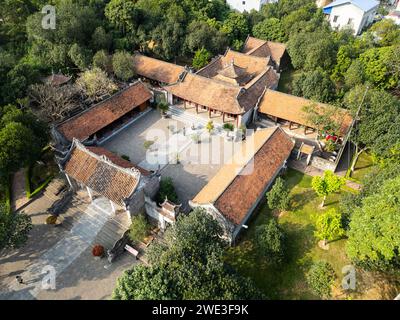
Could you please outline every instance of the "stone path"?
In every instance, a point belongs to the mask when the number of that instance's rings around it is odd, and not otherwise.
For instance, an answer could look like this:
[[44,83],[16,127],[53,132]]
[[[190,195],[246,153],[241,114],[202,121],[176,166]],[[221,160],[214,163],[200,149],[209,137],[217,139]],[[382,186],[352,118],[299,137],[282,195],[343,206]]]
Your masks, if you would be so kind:
[[12,204],[11,204],[13,212],[14,211],[16,211],[25,205],[31,200],[26,197],[25,184],[25,173],[24,169],[20,169],[19,171],[14,174],[12,180],[11,194],[12,200],[11,198]]
[[82,252],[90,246],[98,233],[111,215],[112,211],[108,200],[101,198],[97,198],[87,208],[85,212],[67,235],[58,242],[30,265],[26,269],[21,275],[27,285],[18,284],[14,278],[7,284],[7,290],[2,289],[3,294],[7,291],[12,294],[7,296],[16,299],[28,300],[33,299],[42,291],[42,282],[47,273],[54,268],[56,275],[61,274],[74,260],[80,256]]

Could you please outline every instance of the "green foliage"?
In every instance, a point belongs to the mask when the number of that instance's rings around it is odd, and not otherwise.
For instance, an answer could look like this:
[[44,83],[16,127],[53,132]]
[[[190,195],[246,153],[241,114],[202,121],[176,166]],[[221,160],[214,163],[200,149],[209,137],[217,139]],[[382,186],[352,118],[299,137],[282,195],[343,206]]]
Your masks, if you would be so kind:
[[230,40],[231,43],[236,40],[239,40],[244,41],[249,33],[249,28],[248,23],[246,18],[243,14],[236,12],[231,12],[223,23],[221,29],[221,31],[227,35]]
[[129,236],[130,240],[134,243],[137,243],[141,241],[146,237],[148,233],[149,225],[146,218],[144,214],[139,214],[133,217],[132,216],[132,221],[131,225],[129,229]]
[[329,76],[322,69],[318,68],[318,69],[312,71],[304,72],[298,77],[295,78],[292,84],[292,90],[294,95],[317,101],[322,102],[328,102],[333,100],[335,96],[335,88]]
[[208,64],[210,60],[211,56],[211,54],[204,48],[197,50],[195,53],[192,64],[194,68],[198,70],[202,68]]
[[230,123],[226,123],[223,125],[223,129],[227,131],[233,131],[234,129],[234,125]]
[[345,235],[345,232],[342,225],[342,218],[341,214],[334,209],[331,209],[321,214],[317,214],[316,222],[316,226],[315,237],[321,240],[330,241],[339,239]]
[[92,58],[92,54],[90,50],[85,49],[75,43],[71,47],[68,53],[69,56],[71,60],[79,69],[83,71],[84,70],[88,67]]
[[213,121],[209,121],[206,126],[206,130],[211,134],[214,129],[214,125]]
[[[321,131],[326,132],[330,134],[337,135],[339,134],[340,124],[335,119],[341,119],[344,115],[334,106],[328,105],[321,111],[316,103],[312,103],[303,107],[302,111],[306,113],[306,117],[308,121]],[[336,118],[331,117],[336,114]]]
[[286,187],[282,178],[278,177],[270,191],[266,193],[267,201],[269,208],[271,209],[288,210],[290,205],[290,197],[288,188]]
[[111,73],[112,71],[112,63],[111,58],[105,50],[100,50],[95,53],[93,57],[93,67],[102,69],[102,70],[108,72],[106,73]]
[[25,244],[28,238],[29,232],[32,228],[31,218],[25,214],[19,213],[9,213],[7,209],[4,206],[0,205],[0,250],[7,248],[16,248],[20,247]]
[[178,203],[178,197],[176,193],[172,178],[168,177],[165,177],[161,179],[160,183],[160,187],[156,197],[156,201],[159,203],[163,203],[164,202],[166,198],[174,203]]
[[[317,176],[313,177],[312,182],[312,187],[314,191],[318,194],[318,196],[324,197],[324,199],[330,194],[339,191],[341,187],[345,184],[345,179],[336,175],[332,172],[332,171],[329,170],[325,171],[323,177]],[[323,201],[321,205],[323,208],[324,202],[324,201]]]
[[228,44],[226,38],[226,36],[215,27],[204,21],[199,21],[195,20],[189,24],[185,41],[185,46],[188,51],[192,53],[196,53],[203,48],[209,52],[214,54],[218,54],[224,50]]
[[249,280],[240,276],[228,266],[224,260],[224,252],[226,244],[222,239],[222,229],[216,220],[202,210],[196,209],[188,215],[179,217],[177,223],[165,232],[165,241],[153,244],[149,249],[148,256],[151,263],[150,267],[139,265],[126,272],[119,278],[113,295],[114,299],[134,300],[139,299],[175,299],[180,300],[195,299],[246,299],[260,297]]
[[266,223],[262,225],[256,227],[255,240],[258,248],[257,252],[262,252],[263,256],[269,263],[274,264],[278,264],[282,263],[285,254],[284,245],[285,238],[284,234],[276,220],[272,218]]
[[387,271],[400,266],[400,257],[399,253],[400,243],[400,217],[398,213],[400,209],[400,178],[398,177],[385,181],[378,190],[362,199],[361,205],[355,209],[351,217],[350,228],[346,250],[349,258],[364,268],[382,271]]
[[392,45],[400,43],[400,27],[393,20],[389,19],[383,19],[373,24],[369,30],[369,32],[373,33],[378,39],[378,44],[383,47]]
[[24,112],[10,105],[0,109],[0,177],[5,178],[9,174],[17,171],[22,167],[24,167],[36,161],[40,156],[42,148],[48,143],[48,129],[46,125],[40,121],[30,112]]
[[331,265],[328,262],[320,261],[313,264],[310,269],[306,276],[307,282],[312,291],[318,296],[322,298],[327,298],[331,297],[331,288],[335,281],[336,276],[334,271]]
[[130,79],[134,76],[134,70],[133,59],[131,55],[127,52],[125,51],[119,51],[115,53],[114,54],[112,58],[112,64],[114,73],[116,77],[124,81],[128,81]]
[[348,92],[343,100],[345,104],[354,114],[358,109],[362,101],[363,103],[359,115],[360,121],[351,138],[353,142],[362,147],[367,147],[379,158],[384,159],[392,156],[392,150],[400,140],[400,104],[399,100],[394,97],[390,94],[380,90],[370,88],[365,95],[366,89],[364,86],[357,86]]
[[266,19],[253,27],[253,34],[256,38],[273,41],[284,42],[286,39],[285,33],[281,24],[280,20],[275,18],[269,18],[271,19]]

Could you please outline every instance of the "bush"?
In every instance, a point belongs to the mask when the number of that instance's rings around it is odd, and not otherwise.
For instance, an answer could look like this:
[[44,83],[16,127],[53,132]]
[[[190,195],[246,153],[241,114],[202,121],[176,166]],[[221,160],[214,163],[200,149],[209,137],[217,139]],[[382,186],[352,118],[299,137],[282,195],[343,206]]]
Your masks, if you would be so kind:
[[265,224],[261,225],[256,228],[256,243],[259,251],[265,259],[266,257],[268,261],[274,264],[278,264],[281,263],[284,257],[284,235],[281,229],[275,219],[271,219]]
[[127,161],[130,161],[130,157],[126,155],[121,155],[121,158]]
[[47,217],[46,220],[46,224],[52,225],[56,224],[57,220],[57,216],[53,215],[51,215]]
[[271,209],[288,210],[289,208],[290,202],[290,198],[289,191],[284,184],[284,182],[282,178],[278,177],[270,191],[266,193],[267,200],[269,208]]
[[310,269],[306,276],[307,282],[312,291],[318,296],[322,298],[327,298],[331,297],[331,288],[334,283],[335,279],[335,273],[332,267],[328,262],[320,261],[313,264]]
[[119,51],[115,53],[114,54],[112,58],[112,65],[115,76],[120,79],[124,81],[128,81],[130,79],[135,75],[134,70],[133,58],[132,57],[128,52],[124,51]]
[[177,195],[174,187],[172,178],[168,177],[161,179],[160,186],[156,199],[158,203],[163,203],[166,197],[172,202],[177,203],[178,201],[178,197]]
[[226,123],[223,125],[223,129],[227,131],[233,131],[234,129],[234,125],[230,123]]
[[99,257],[103,256],[104,252],[104,247],[101,245],[97,244],[93,247],[92,252],[93,256],[98,257]]
[[147,220],[143,213],[133,217],[132,219],[132,223],[129,230],[129,237],[132,242],[135,243],[142,241],[147,236],[149,227]]

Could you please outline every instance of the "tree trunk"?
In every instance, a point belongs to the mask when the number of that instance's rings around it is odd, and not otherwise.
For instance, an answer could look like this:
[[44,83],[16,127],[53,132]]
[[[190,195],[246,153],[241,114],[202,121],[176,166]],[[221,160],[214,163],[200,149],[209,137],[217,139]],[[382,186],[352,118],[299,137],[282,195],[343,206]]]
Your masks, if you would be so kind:
[[323,208],[326,200],[327,195],[326,197],[326,194],[323,198],[323,200],[321,204],[321,208]]
[[327,239],[324,239],[323,242],[323,246],[326,246],[327,244]]
[[357,162],[359,157],[366,149],[367,148],[364,148],[360,150],[359,149],[357,145],[356,146],[356,156],[355,154],[351,167],[350,172],[350,176],[351,178],[351,174],[355,171],[355,166]]

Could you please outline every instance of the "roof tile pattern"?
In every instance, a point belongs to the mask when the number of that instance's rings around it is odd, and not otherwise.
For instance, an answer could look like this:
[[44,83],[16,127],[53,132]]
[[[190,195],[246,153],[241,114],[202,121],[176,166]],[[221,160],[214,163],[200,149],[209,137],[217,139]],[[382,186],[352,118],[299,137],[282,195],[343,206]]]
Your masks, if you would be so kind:
[[179,77],[185,70],[185,68],[181,66],[145,56],[138,54],[134,54],[134,67],[137,74],[146,78],[160,82],[168,84],[174,83],[178,81]]
[[72,178],[117,204],[117,205],[124,206],[124,200],[133,194],[138,184],[140,177],[140,173],[135,169],[125,169],[114,164],[110,161],[102,158],[86,148],[74,139],[72,151],[69,159],[65,165],[64,170]]
[[267,185],[271,183],[278,170],[281,168],[284,162],[289,156],[294,146],[293,141],[280,129],[274,130],[274,132],[254,156],[253,161],[244,167],[243,171],[251,174],[238,175],[217,200],[214,205],[225,217],[236,225],[240,225],[252,207],[263,193]]
[[252,56],[262,57],[266,57],[271,56],[272,60],[279,65],[282,57],[286,50],[286,45],[282,43],[267,41],[251,37],[248,37],[244,46],[243,53]]
[[[259,106],[259,112],[275,117],[300,124],[311,128],[316,127],[307,119],[307,115],[303,110],[304,107],[309,105],[316,104],[316,107],[323,109],[328,107],[328,105],[320,103],[316,103],[310,100],[272,90],[267,90],[262,99]],[[337,121],[340,125],[340,129],[339,132],[341,136],[345,136],[351,127],[353,119],[349,112],[345,109],[337,108],[338,115],[333,120]]]
[[140,82],[136,82],[136,83],[123,90],[74,117],[73,117],[59,125],[58,130],[71,142],[74,137],[82,141],[104,128],[127,113],[146,102],[153,96],[144,84]]

